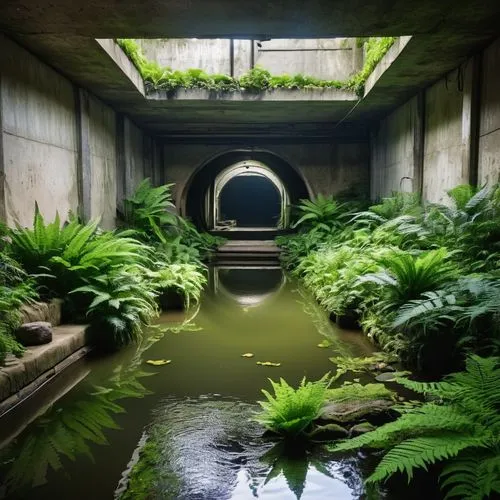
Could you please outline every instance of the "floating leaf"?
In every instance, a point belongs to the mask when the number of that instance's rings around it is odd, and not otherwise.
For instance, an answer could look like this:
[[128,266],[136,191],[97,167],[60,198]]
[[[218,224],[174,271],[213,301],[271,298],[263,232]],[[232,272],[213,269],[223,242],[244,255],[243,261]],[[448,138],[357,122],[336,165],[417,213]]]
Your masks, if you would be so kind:
[[171,360],[161,359],[157,359],[159,360],[147,360],[146,363],[155,366],[161,366],[166,365],[171,363]]
[[277,367],[281,366],[281,363],[277,363],[268,361],[263,362],[259,361],[256,362],[257,365],[266,366]]
[[241,355],[242,357],[246,358],[250,358],[254,357],[254,354],[252,353],[245,353]]
[[326,339],[321,342],[322,343],[317,344],[317,347],[322,348],[327,348],[331,346],[332,345],[330,341]]

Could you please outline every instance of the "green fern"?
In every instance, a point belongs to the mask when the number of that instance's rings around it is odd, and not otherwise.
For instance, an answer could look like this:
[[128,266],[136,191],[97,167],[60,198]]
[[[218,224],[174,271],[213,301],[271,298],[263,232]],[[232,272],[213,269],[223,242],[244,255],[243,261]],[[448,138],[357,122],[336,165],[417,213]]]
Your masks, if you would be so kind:
[[445,466],[441,475],[441,486],[447,490],[447,498],[458,497],[464,499],[482,499],[492,493],[500,493],[500,416],[498,410],[500,406],[500,358],[485,358],[470,356],[467,361],[466,371],[453,374],[436,383],[423,383],[402,379],[398,381],[408,389],[435,397],[436,402],[428,402],[416,407],[401,407],[401,418],[375,430],[332,447],[332,451],[343,451],[355,449],[365,446],[385,449],[386,453],[373,474],[368,478],[368,482],[384,481],[397,472],[405,473],[411,481],[415,469],[424,468],[431,464],[443,462]]
[[169,290],[173,290],[184,297],[185,306],[188,308],[192,301],[198,302],[204,287],[207,281],[199,265],[186,263],[173,263],[162,267],[160,270],[150,273],[149,277],[154,280],[155,285],[159,291],[159,293],[163,293]]
[[305,376],[296,390],[282,378],[277,382],[270,380],[274,392],[274,396],[265,390],[261,390],[267,400],[258,402],[262,409],[261,413],[254,417],[256,421],[263,425],[269,430],[286,437],[295,437],[305,434],[312,423],[318,416],[328,394],[328,389],[330,382],[329,374],[325,374],[320,380],[314,382],[306,381]]

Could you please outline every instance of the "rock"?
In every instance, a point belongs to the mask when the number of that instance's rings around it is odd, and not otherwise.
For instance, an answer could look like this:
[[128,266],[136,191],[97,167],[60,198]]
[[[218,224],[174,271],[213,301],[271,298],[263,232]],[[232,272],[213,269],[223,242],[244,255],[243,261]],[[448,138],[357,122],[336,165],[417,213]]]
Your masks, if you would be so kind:
[[387,372],[379,374],[375,378],[375,380],[379,382],[387,382],[394,381],[396,377],[397,376],[393,373]]
[[376,365],[376,369],[379,371],[384,372],[395,372],[396,370],[396,369],[386,363],[382,362]]
[[376,429],[376,427],[372,424],[368,422],[363,422],[352,427],[349,432],[349,437],[353,437],[370,432]]
[[25,346],[31,346],[45,344],[52,341],[52,325],[48,322],[36,321],[38,322],[25,323],[17,329],[15,335],[18,342]]
[[410,372],[399,372],[393,371],[395,372],[385,372],[378,375],[374,378],[379,382],[390,382],[395,381],[395,379],[399,377],[403,377],[409,373]]
[[348,437],[349,432],[345,428],[340,425],[333,423],[318,426],[310,433],[309,433],[308,437],[318,439],[323,439],[327,440],[332,439],[340,439]]
[[370,420],[375,417],[379,417],[383,414],[387,414],[395,404],[392,400],[376,399],[378,400],[351,400],[336,403],[332,402],[326,405],[322,410],[319,417],[322,420],[343,424],[348,423],[356,422],[360,420]]

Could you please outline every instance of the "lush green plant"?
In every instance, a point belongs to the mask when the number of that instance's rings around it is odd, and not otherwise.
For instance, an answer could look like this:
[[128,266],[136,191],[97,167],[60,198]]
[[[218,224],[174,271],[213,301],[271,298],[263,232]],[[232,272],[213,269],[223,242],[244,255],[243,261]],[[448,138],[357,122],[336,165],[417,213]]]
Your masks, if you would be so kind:
[[399,408],[402,417],[371,432],[344,442],[333,447],[334,451],[352,450],[365,446],[384,449],[386,453],[372,475],[368,478],[368,482],[381,482],[398,472],[406,473],[410,481],[416,468],[425,468],[434,463],[444,464],[440,477],[441,486],[446,492],[446,498],[481,499],[500,493],[500,373],[500,359],[472,356],[467,359],[466,371],[449,375],[444,381],[436,383],[422,383],[401,379],[400,383],[407,388],[434,398],[422,405]]
[[89,280],[88,284],[74,289],[71,294],[88,296],[92,298],[87,313],[90,323],[89,331],[93,338],[94,342],[106,348],[112,348],[119,347],[138,340],[142,330],[157,313],[156,299],[157,295],[150,282],[146,280],[146,270],[133,264],[109,272],[103,275],[94,277]]
[[271,431],[286,437],[297,437],[305,434],[319,414],[328,394],[328,388],[331,380],[328,373],[319,380],[314,382],[308,381],[304,377],[297,389],[292,388],[282,377],[279,382],[270,381],[274,392],[274,396],[265,390],[261,390],[267,400],[258,402],[262,409],[261,413],[255,416],[255,420]]
[[292,228],[300,228],[312,231],[323,231],[329,233],[335,230],[341,229],[344,225],[342,221],[347,212],[346,205],[339,203],[331,196],[325,196],[320,194],[312,200],[303,199],[295,209],[298,214],[298,220],[292,224]]
[[173,184],[169,184],[157,187],[152,186],[150,179],[144,179],[137,188],[133,196],[124,201],[124,208],[123,221],[126,226],[136,231],[141,239],[149,244],[156,246],[168,262],[196,262],[210,257],[213,253],[225,240],[206,233],[199,233],[192,223],[176,214],[171,192]]
[[148,89],[173,91],[184,88],[199,88],[217,92],[227,92],[238,91],[259,92],[269,89],[297,89],[320,88],[353,89],[358,95],[363,96],[365,82],[376,66],[394,42],[395,38],[375,38],[367,38],[366,45],[366,55],[363,67],[359,72],[346,81],[332,80],[324,80],[300,74],[292,75],[273,75],[263,68],[255,67],[241,77],[237,78],[222,74],[208,74],[200,69],[189,69],[185,71],[174,70],[168,67],[161,67],[156,61],[150,61],[146,58],[135,40],[127,39],[117,39],[116,41],[134,64],[143,78]]
[[46,224],[38,209],[35,214],[33,229],[17,227],[11,234],[12,241],[11,250],[34,278],[44,297],[58,296],[66,300],[66,309],[72,312],[74,319],[83,319],[87,311],[91,330],[97,343],[122,345],[128,341],[136,339],[140,329],[152,315],[154,310],[154,285],[144,280],[148,265],[152,265],[150,248],[126,233],[103,232],[98,229],[98,221],[81,224],[73,217],[68,224],[62,225],[58,214],[53,222]]
[[149,178],[146,178],[140,183],[132,197],[124,200],[124,221],[126,225],[140,232],[146,240],[157,239],[161,241],[164,237],[163,230],[165,226],[169,226],[176,225],[176,215],[169,210],[175,209],[172,199],[171,189],[174,184],[169,184],[157,187],[153,187]]
[[360,72],[359,72],[349,80],[348,85],[349,88],[353,88],[361,97],[364,92],[364,84],[377,65],[394,43],[396,39],[395,37],[371,37],[366,40],[365,45],[365,58],[363,67]]
[[410,300],[418,298],[425,292],[435,290],[451,279],[458,277],[459,270],[456,264],[450,259],[451,255],[444,247],[436,250],[425,252],[417,256],[398,250],[394,250],[376,260],[384,269],[378,273],[365,275],[360,278],[360,282],[371,282],[381,287],[383,305],[392,307],[401,305]]
[[394,321],[393,326],[404,331],[407,338],[422,351],[426,352],[424,358],[430,360],[429,364],[447,368],[459,366],[468,351],[488,356],[500,354],[500,280],[492,275],[462,277],[446,284],[444,288],[426,293],[419,299],[409,301],[400,308]]
[[443,240],[445,245],[456,248],[458,253],[457,258],[473,272],[481,271],[482,272],[495,270],[500,268],[500,186],[498,185],[486,186],[478,191],[467,185],[457,187],[448,193],[453,202],[453,207],[438,205],[431,206],[426,222],[430,229]]
[[186,263],[172,263],[149,275],[154,281],[156,286],[161,293],[169,290],[173,290],[184,297],[185,305],[187,308],[192,301],[199,301],[201,293],[207,280],[198,265]]
[[83,283],[87,278],[104,274],[114,268],[134,263],[145,264],[148,260],[148,248],[137,240],[130,237],[125,233],[103,232],[98,229],[98,219],[83,225],[76,218],[71,217],[69,223],[63,225],[58,214],[53,221],[47,224],[37,208],[32,229],[18,226],[11,233],[10,249],[13,255],[24,267],[29,274],[35,276],[41,292],[44,296],[58,296],[63,298],[72,290]]
[[5,360],[5,356],[10,353],[19,356],[24,352],[24,348],[15,340],[14,333],[15,329],[19,326],[21,317],[20,310],[21,306],[29,302],[36,297],[33,280],[29,279],[27,275],[17,262],[4,253],[0,251],[0,365]]
[[280,259],[283,266],[287,269],[291,269],[295,267],[300,263],[302,259],[318,249],[320,245],[324,243],[325,234],[318,232],[308,232],[285,236],[280,236],[276,238],[276,243],[281,249]]

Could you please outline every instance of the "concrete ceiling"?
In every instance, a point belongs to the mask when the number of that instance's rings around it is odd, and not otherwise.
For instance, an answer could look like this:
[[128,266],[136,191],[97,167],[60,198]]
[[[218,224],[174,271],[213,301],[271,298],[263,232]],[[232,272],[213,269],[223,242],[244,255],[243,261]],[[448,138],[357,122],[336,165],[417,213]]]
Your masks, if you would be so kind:
[[463,35],[477,33],[493,35],[500,24],[500,2],[496,0],[326,0],[254,0],[250,1],[230,0],[3,0],[0,4],[0,29],[15,34],[77,35],[98,38],[126,37],[131,38],[232,36],[262,38],[267,37],[279,38],[433,34],[439,31]]
[[[364,136],[371,120],[377,119],[460,64],[500,33],[500,0],[469,1],[431,0],[342,0],[294,0],[241,2],[236,0],[0,0],[0,29],[79,85],[87,89],[155,135],[173,140],[216,141],[225,138],[266,140],[271,138],[325,140],[335,137]],[[287,98],[286,93],[267,94],[259,99],[215,96],[192,91],[174,96],[158,93],[146,97],[142,80],[131,63],[118,46],[110,40],[95,40],[95,38],[202,37],[220,36],[263,37],[314,37],[388,35],[411,34],[393,47],[385,59],[391,63],[377,68],[367,83],[367,94],[358,104],[353,94],[330,91],[326,94],[320,91]]]

